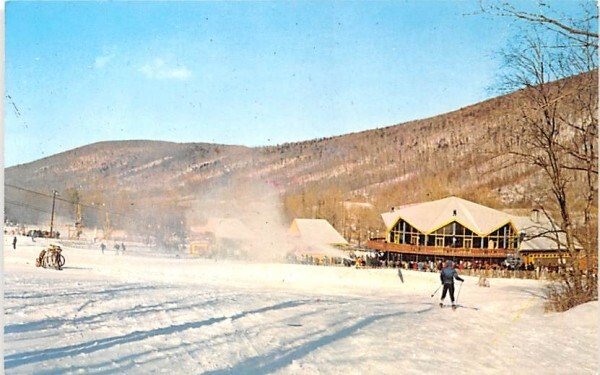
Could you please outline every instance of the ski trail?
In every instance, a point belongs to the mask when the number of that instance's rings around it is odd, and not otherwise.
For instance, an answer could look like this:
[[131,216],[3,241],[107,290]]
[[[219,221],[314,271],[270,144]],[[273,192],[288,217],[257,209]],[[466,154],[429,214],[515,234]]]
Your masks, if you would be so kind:
[[535,296],[531,296],[531,297],[521,304],[520,306],[512,316],[508,325],[507,323],[504,328],[495,334],[492,340],[491,339],[492,346],[496,346],[500,340],[507,336],[510,330],[514,327],[514,323],[518,322],[521,318],[523,312],[527,310],[537,299]]
[[[79,307],[77,309],[77,313],[81,312],[83,309],[90,305],[94,304],[97,301],[95,300],[89,300],[87,301]],[[77,317],[77,314],[74,316]]]

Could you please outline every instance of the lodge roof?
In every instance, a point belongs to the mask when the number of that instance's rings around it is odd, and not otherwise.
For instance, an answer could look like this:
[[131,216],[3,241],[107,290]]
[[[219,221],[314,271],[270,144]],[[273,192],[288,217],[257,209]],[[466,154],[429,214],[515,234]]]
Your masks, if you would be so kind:
[[[566,251],[566,236],[554,223],[547,218],[541,217],[535,221],[529,217],[517,216],[512,216],[512,221],[519,232],[524,232],[526,235],[524,239],[520,244],[519,251],[536,251],[559,250],[559,248]],[[581,245],[577,242],[574,247],[581,249]]]
[[303,242],[314,245],[333,244],[349,244],[335,229],[327,220],[321,219],[307,219],[297,218],[293,220],[289,231],[300,236]]
[[[454,196],[439,200],[402,206],[381,215],[388,231],[401,219],[423,233],[428,234],[454,221],[458,222],[480,236],[485,236],[505,225],[509,222],[518,233],[525,233],[525,237],[519,246],[519,251],[536,251],[566,249],[566,244],[565,236],[556,225],[546,217],[541,217],[535,221],[526,216],[516,216]],[[575,245],[580,248],[579,244]]]
[[428,234],[454,221],[456,221],[479,235],[484,236],[503,226],[511,221],[511,215],[455,196],[451,196],[440,200],[402,206],[381,215],[389,232],[399,219],[403,219],[413,227],[423,233]]

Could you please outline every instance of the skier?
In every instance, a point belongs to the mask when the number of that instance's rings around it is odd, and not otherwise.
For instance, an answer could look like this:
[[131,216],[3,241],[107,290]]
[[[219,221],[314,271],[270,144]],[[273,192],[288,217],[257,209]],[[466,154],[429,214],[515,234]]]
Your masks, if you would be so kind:
[[106,249],[106,245],[103,243],[102,242],[100,246],[101,248],[102,254],[104,254],[104,250]]
[[125,253],[125,249],[126,249],[124,244],[122,241],[121,246],[121,250],[123,255]]
[[440,273],[440,279],[443,286],[443,290],[441,299],[440,303],[440,307],[443,307],[443,302],[445,298],[447,292],[449,291],[451,301],[453,309],[456,309],[456,305],[454,303],[454,279],[464,282],[464,280],[458,276],[457,272],[454,268],[453,262],[449,259],[446,263],[446,267],[443,268]]
[[16,235],[13,240],[13,249],[16,250],[17,239]]

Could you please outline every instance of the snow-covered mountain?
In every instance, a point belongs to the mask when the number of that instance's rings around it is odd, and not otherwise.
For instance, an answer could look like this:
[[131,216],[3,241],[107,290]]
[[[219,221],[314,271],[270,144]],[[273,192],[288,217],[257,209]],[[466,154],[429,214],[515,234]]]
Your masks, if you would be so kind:
[[[106,202],[113,206],[151,206],[189,208],[196,201],[210,195],[211,191],[226,186],[243,186],[265,184],[284,197],[282,201],[289,216],[301,216],[317,206],[328,205],[324,195],[336,195],[331,201],[352,200],[371,203],[379,213],[392,205],[435,199],[452,194],[493,206],[530,207],[530,202],[524,193],[539,183],[539,177],[527,167],[502,168],[506,146],[506,133],[517,131],[515,119],[524,100],[521,92],[515,92],[445,114],[429,118],[351,134],[267,147],[250,147],[199,143],[177,143],[150,141],[108,141],[85,146],[25,164],[5,169],[6,198],[22,202],[22,193],[10,187],[12,185],[45,192],[59,190],[65,198],[76,189],[82,202]],[[8,204],[7,217],[25,208]],[[320,216],[330,219],[324,211]],[[582,79],[579,75],[569,80]]]

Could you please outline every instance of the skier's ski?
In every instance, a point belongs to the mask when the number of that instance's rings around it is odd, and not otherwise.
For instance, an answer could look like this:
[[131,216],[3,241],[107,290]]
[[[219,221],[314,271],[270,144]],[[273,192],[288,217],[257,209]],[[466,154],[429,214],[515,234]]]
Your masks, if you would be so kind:
[[449,307],[453,308],[452,309],[452,310],[456,310],[458,307],[458,305],[444,305],[443,303],[439,303],[440,308]]
[[471,309],[477,311],[480,309],[476,307],[475,307],[460,305],[456,305],[457,307],[458,309],[458,307],[467,309]]

